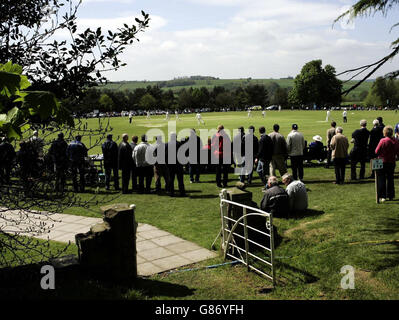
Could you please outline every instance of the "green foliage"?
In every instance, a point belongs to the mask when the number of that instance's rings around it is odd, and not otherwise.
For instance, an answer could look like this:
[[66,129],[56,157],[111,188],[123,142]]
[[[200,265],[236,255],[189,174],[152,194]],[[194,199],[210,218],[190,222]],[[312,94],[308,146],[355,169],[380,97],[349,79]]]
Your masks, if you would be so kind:
[[314,60],[305,64],[302,68],[300,74],[297,75],[294,82],[294,87],[289,96],[290,103],[297,105],[311,105],[315,104],[320,107],[339,105],[341,101],[341,96],[342,82],[336,78],[335,72],[335,68],[330,65],[326,65],[324,69],[322,67],[322,60]]
[[399,103],[399,81],[392,79],[386,79],[382,77],[378,77],[372,86],[367,96],[364,101],[366,105],[371,106],[397,106]]
[[98,102],[104,109],[104,110],[108,111],[112,111],[113,109],[114,103],[113,101],[107,94],[103,93],[100,98]]
[[151,94],[147,93],[140,99],[140,106],[144,109],[146,110],[153,109],[157,106],[156,105],[157,101],[156,100]]
[[9,61],[5,64],[0,64],[0,132],[12,139],[21,137],[24,130],[27,130],[32,124],[36,123],[45,124],[46,122],[53,121],[59,124],[68,124],[72,126],[75,124],[69,113],[61,105],[52,93],[44,91],[32,91],[24,90],[31,87],[26,75],[22,75],[22,67]]
[[[335,21],[336,22],[348,16],[350,20],[360,17],[369,16],[379,12],[386,16],[389,10],[391,10],[399,4],[399,0],[358,0],[351,8],[339,16]],[[373,63],[349,70],[345,71],[340,74],[349,74],[354,73],[350,80],[367,71],[367,72],[360,81],[343,92],[344,95],[356,88],[367,79],[368,79],[382,66],[387,62],[395,57],[399,52],[399,38],[398,38],[391,42],[391,52],[381,59]],[[394,70],[387,74],[386,77],[395,78],[399,75],[399,70]],[[399,22],[392,25],[390,32],[396,27],[399,26]]]
[[[0,2],[0,64],[10,60],[20,65],[28,75],[33,90],[50,91],[59,99],[63,99],[73,105],[81,98],[84,91],[89,87],[107,81],[102,72],[116,70],[125,65],[119,57],[127,47],[137,40],[137,35],[149,26],[149,15],[141,11],[141,19],[135,18],[135,24],[124,24],[115,32],[104,30],[100,27],[88,28],[82,32],[78,32],[77,13],[82,1],[76,0],[8,0]],[[65,39],[59,40],[55,36],[60,31],[68,35]],[[68,7],[67,11],[61,7]]]

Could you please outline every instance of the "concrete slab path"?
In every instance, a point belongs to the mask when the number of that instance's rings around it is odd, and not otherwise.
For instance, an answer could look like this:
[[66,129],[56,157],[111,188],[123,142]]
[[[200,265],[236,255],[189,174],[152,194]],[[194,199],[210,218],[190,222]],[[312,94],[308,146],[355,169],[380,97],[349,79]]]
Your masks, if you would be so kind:
[[[142,276],[148,276],[167,271],[215,257],[217,253],[201,247],[196,244],[177,237],[167,232],[150,225],[139,223],[136,237],[138,274]],[[20,234],[34,237],[40,239],[46,239],[68,243],[68,242],[75,243],[75,234],[88,232],[91,226],[102,222],[102,218],[96,218],[64,214],[52,214],[46,215],[13,211],[1,212],[2,219],[0,221],[2,230],[6,230],[10,233],[15,233],[24,229],[24,225],[29,226],[33,225],[37,227]],[[46,233],[39,233],[38,230],[45,224],[48,229]],[[23,221],[18,226],[13,222],[18,215],[18,221]],[[20,219],[22,215],[25,219]]]

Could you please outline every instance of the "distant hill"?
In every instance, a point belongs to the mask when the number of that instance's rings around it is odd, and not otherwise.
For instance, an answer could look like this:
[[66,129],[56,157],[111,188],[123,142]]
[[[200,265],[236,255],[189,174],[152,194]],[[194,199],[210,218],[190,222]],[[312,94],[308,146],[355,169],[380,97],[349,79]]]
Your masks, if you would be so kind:
[[[112,90],[132,91],[138,88],[145,88],[148,86],[158,86],[164,90],[171,90],[176,92],[184,88],[188,89],[189,87],[196,88],[205,87],[211,90],[216,86],[221,86],[227,89],[234,89],[238,87],[244,87],[248,85],[261,84],[266,85],[266,86],[273,82],[278,84],[281,88],[292,88],[294,85],[294,79],[290,77],[278,79],[254,79],[250,78],[232,79],[222,79],[205,76],[193,76],[189,77],[181,77],[165,81],[126,81],[112,82],[98,88],[104,88]],[[370,80],[362,83],[362,84],[343,99],[347,101],[359,101],[359,97],[362,91],[369,91],[369,90],[374,80]],[[356,83],[356,81],[350,81],[344,84],[344,89],[348,88]]]

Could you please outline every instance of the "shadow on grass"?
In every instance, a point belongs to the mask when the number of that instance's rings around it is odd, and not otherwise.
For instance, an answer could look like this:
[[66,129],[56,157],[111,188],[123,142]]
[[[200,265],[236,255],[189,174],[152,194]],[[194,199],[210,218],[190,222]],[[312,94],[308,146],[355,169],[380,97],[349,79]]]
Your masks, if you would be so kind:
[[307,209],[306,211],[302,212],[295,213],[291,214],[290,218],[292,219],[296,219],[296,220],[305,218],[310,217],[318,216],[324,214],[325,212],[323,211],[311,209]]
[[36,264],[17,267],[0,269],[0,298],[7,299],[28,300],[55,299],[76,300],[96,299],[119,300],[129,298],[129,299],[138,300],[156,297],[165,297],[180,298],[193,295],[195,290],[183,285],[174,284],[162,281],[148,279],[139,277],[131,281],[118,282],[96,276],[88,272],[81,269],[79,265],[73,265],[58,269],[55,269],[55,290],[43,290],[40,285],[42,278],[46,275],[41,273],[41,265]]
[[189,195],[189,198],[192,199],[208,199],[219,198],[219,195],[207,194],[203,195],[192,195],[194,196]]
[[[370,242],[365,242],[363,245],[370,247],[370,251],[373,250],[373,255],[377,257],[373,264],[373,270],[378,272],[397,267],[399,264],[399,241],[395,235],[399,232],[399,218],[388,218],[384,217],[378,221],[376,228],[373,230],[369,230],[376,234],[382,234],[384,239],[376,240],[370,240]],[[392,239],[393,236],[397,239]],[[394,203],[398,205],[398,202]]]
[[320,278],[317,277],[305,271],[292,266],[286,263],[279,261],[277,263],[278,270],[278,274],[277,279],[279,279],[279,284],[283,284],[289,285],[295,283],[305,283],[307,284],[317,282]]

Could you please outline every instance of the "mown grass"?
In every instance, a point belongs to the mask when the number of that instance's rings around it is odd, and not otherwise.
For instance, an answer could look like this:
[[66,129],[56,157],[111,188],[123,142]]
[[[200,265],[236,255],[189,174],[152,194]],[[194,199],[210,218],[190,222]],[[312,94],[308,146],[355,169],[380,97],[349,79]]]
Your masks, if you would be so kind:
[[[370,179],[359,182],[348,182],[341,186],[333,185],[334,168],[327,169],[321,166],[306,166],[304,179],[308,189],[309,201],[309,214],[302,217],[287,219],[273,219],[282,239],[276,250],[277,272],[277,285],[272,291],[271,283],[240,265],[227,265],[210,269],[204,267],[224,262],[222,256],[180,269],[195,268],[195,270],[161,274],[140,280],[133,285],[116,285],[85,278],[73,277],[66,275],[60,279],[60,286],[53,297],[48,293],[38,292],[39,296],[58,298],[77,297],[72,294],[77,286],[85,298],[134,299],[329,299],[399,299],[399,200],[388,202],[379,205],[375,203],[374,181]],[[91,206],[90,210],[79,208],[70,208],[66,213],[101,217],[99,207],[106,203],[123,202],[136,204],[136,218],[138,222],[148,223],[209,249],[220,228],[219,200],[218,195],[220,189],[216,187],[213,174],[201,175],[201,183],[191,185],[186,174],[185,181],[188,198],[171,198],[167,196],[130,194],[122,195],[112,191],[99,196],[100,204]],[[203,115],[208,129],[222,123],[229,129],[253,124],[257,127],[265,124],[269,132],[273,123],[280,123],[282,133],[286,136],[293,122],[298,123],[308,142],[314,134],[320,134],[324,139],[327,125],[324,112],[298,112],[284,111],[278,112],[268,112],[265,121],[256,112],[251,120],[247,118],[245,113],[212,113]],[[154,119],[136,118],[131,126],[126,119],[112,119],[115,134],[126,132],[139,135],[145,132],[150,124],[164,124],[163,116]],[[359,126],[359,119],[366,118],[369,123],[380,114],[386,124],[398,123],[398,116],[392,112],[382,112],[365,111],[349,113],[349,122],[344,125],[344,132],[347,136]],[[355,290],[343,290],[340,285],[343,276],[340,271],[345,264],[355,267]],[[247,189],[253,192],[253,200],[259,204],[262,197],[260,181],[256,175],[255,183]],[[185,126],[199,128],[193,115],[186,115],[178,125],[178,129]],[[230,174],[229,187],[235,184],[237,177]],[[332,112],[332,116],[340,123],[340,112]],[[91,194],[80,194],[81,198],[89,198]],[[346,175],[348,180],[350,172],[348,167]],[[366,176],[371,173],[367,167]]]

